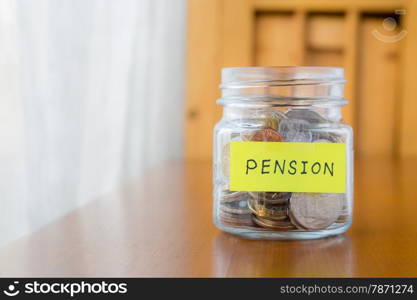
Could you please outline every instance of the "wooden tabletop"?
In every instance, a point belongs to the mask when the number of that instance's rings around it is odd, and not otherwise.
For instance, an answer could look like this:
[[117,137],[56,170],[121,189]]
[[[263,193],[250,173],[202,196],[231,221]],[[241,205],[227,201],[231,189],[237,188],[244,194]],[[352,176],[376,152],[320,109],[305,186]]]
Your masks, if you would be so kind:
[[295,277],[310,276],[331,277],[335,276],[352,277],[358,276],[397,277],[417,276],[417,160],[408,160],[397,162],[382,158],[378,159],[363,159],[356,163],[354,224],[346,233],[336,237],[307,241],[262,241],[246,240],[221,232],[212,225],[211,218],[212,206],[211,163],[171,163],[153,170],[120,191],[92,202],[32,234],[0,248],[0,276],[36,276],[87,276],[110,277],[153,276],[186,277],[237,276],[242,277],[263,276]]

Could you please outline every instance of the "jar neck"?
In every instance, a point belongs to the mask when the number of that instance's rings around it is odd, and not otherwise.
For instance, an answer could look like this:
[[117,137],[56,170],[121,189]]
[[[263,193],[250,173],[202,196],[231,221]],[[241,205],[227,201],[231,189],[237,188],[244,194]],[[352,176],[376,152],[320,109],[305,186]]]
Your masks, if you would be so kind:
[[222,83],[220,87],[222,91],[222,96],[218,103],[222,105],[247,106],[255,105],[274,106],[318,106],[322,107],[331,106],[340,106],[348,103],[344,98],[344,84],[343,69],[339,68],[323,67],[249,67],[247,68],[225,68],[222,72]]
[[269,82],[267,83],[259,83],[255,85],[248,84],[244,85],[226,85],[222,87],[222,98],[257,98],[261,97],[280,100],[290,100],[294,101],[299,100],[323,100],[332,101],[343,100],[343,96],[344,92],[343,83],[327,82],[314,83],[298,82],[298,84],[293,84],[283,85],[282,83],[279,85],[274,85],[274,83]]

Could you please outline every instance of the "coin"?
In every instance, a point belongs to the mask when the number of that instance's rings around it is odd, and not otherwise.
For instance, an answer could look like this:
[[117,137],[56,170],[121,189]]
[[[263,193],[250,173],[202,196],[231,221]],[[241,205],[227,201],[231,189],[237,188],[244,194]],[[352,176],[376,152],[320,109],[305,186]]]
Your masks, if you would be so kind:
[[238,214],[247,214],[251,212],[251,211],[248,206],[248,202],[246,199],[242,199],[244,200],[229,202],[225,202],[221,204],[220,209],[225,212],[229,213]]
[[306,193],[293,193],[290,200],[289,216],[294,225],[300,228],[304,228],[310,230],[314,230],[325,229],[335,222],[340,215],[343,207],[345,196],[344,194]]
[[253,141],[258,141],[277,142],[281,142],[283,139],[281,135],[273,129],[267,128],[268,129],[258,130],[252,135],[252,136],[250,140]]
[[310,123],[323,123],[328,121],[321,115],[315,111],[307,109],[290,109],[292,110],[288,110],[285,114],[286,117],[290,119],[295,119],[304,120]]
[[265,128],[270,128],[275,130],[276,132],[278,129],[279,123],[284,119],[287,117],[285,115],[277,111],[259,111],[254,115],[258,118],[259,118],[265,122]]
[[291,192],[249,192],[250,196],[254,199],[258,201],[262,201],[267,202],[273,204],[287,204],[291,196]]
[[343,141],[343,139],[335,134],[333,133],[321,131],[314,131],[312,132],[313,142],[319,142],[319,140],[323,140],[320,142],[335,143],[342,143]]
[[307,230],[309,229],[305,227],[297,222],[296,218],[293,217],[291,211],[289,211],[288,215],[291,222],[296,228],[303,230]]
[[292,142],[312,142],[312,134],[310,130],[309,124],[307,121],[294,119],[294,120],[287,119],[282,121],[279,126],[279,131],[285,141]]
[[247,199],[249,196],[247,192],[241,191],[231,191],[225,190],[221,192],[220,201],[223,202],[231,202],[238,201],[242,199]]
[[[279,123],[284,119],[286,118],[284,114],[278,112],[272,111],[261,111],[256,113],[256,118],[250,120],[255,124],[257,124],[263,129],[272,129],[275,131],[277,131],[279,127]],[[256,131],[250,130],[246,130],[242,132],[241,131],[240,136],[243,141],[251,141],[254,134],[256,134]]]
[[220,136],[219,142],[221,146],[221,166],[220,166],[222,173],[226,178],[230,176],[230,142],[233,141],[239,141],[241,140],[240,136],[240,132],[236,132],[226,131],[227,132],[223,132]]
[[219,216],[222,223],[226,223],[233,226],[238,226],[249,225],[247,226],[253,225],[252,217],[252,214],[244,214],[246,215],[240,214],[235,214],[223,212],[220,212]]
[[277,229],[286,230],[295,229],[294,225],[288,219],[280,221],[275,221],[264,218],[259,217],[255,215],[253,215],[252,218],[253,222],[257,224],[258,226],[263,227]]
[[251,211],[256,215],[260,217],[265,217],[271,220],[282,220],[287,218],[288,214],[288,206],[286,205],[274,205],[252,199],[251,198],[248,202],[248,206]]
[[340,215],[338,219],[337,218],[336,223],[346,223],[349,219],[350,218],[349,215],[343,214],[345,215]]

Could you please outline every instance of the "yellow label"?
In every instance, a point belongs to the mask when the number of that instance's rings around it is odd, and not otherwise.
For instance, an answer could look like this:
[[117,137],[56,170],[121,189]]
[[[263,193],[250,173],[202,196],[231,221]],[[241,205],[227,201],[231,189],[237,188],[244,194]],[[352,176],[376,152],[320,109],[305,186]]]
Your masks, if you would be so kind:
[[346,145],[342,143],[306,143],[284,142],[231,142],[230,157],[230,191],[257,191],[304,192],[333,193],[345,193],[346,187]]

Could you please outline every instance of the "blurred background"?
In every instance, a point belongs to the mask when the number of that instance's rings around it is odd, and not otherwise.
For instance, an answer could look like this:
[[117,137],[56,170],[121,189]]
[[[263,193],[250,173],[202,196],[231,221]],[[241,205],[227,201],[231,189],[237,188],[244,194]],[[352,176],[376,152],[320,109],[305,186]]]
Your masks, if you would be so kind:
[[186,2],[181,0],[4,0],[0,0],[0,135],[1,139],[0,158],[0,245],[32,231],[81,205],[117,189],[131,179],[164,161],[183,158],[183,147]]
[[345,93],[350,104],[344,108],[344,120],[355,128],[356,157],[379,156],[394,159],[417,155],[417,19],[417,0],[118,0],[0,0],[0,196],[0,246],[30,232],[88,202],[117,189],[148,170],[171,160],[211,160],[211,130],[221,116],[221,108],[214,103],[219,96],[220,69],[229,66],[280,65],[319,65],[345,67],[347,82]]

